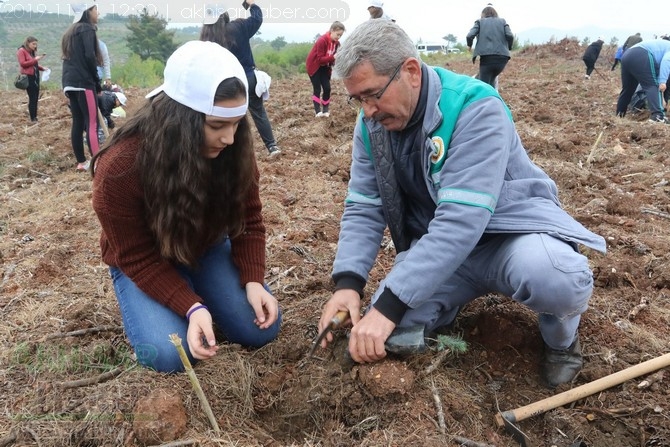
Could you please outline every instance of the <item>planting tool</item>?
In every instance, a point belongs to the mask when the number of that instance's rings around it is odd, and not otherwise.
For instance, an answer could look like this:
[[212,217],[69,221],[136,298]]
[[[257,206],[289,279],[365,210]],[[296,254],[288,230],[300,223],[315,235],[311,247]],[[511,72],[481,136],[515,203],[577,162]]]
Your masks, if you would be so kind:
[[314,353],[317,348],[329,333],[336,329],[347,319],[349,315],[349,311],[339,311],[330,321],[327,327],[323,329],[321,333],[317,337],[313,343],[308,355],[308,357],[313,357]]
[[[416,325],[414,326],[395,328],[385,343],[385,348],[387,352],[399,355],[409,355],[424,352],[426,348],[424,336],[424,325]],[[338,328],[348,318],[349,314],[347,311],[340,311],[331,319],[328,325],[317,337],[313,343],[307,357],[313,357],[315,351],[327,335],[329,333]]]
[[655,371],[662,368],[670,366],[670,352],[658,357],[633,366],[572,389],[519,408],[499,413],[494,417],[498,427],[503,427],[524,447],[529,446],[525,441],[526,436],[512,423],[518,422],[536,416],[565,404],[570,403],[598,392],[620,384],[626,381]]

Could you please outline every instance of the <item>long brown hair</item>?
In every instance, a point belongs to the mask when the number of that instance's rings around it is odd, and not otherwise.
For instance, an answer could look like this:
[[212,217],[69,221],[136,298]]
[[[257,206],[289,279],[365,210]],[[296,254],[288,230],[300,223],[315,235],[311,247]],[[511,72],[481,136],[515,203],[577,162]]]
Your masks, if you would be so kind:
[[29,44],[33,42],[38,42],[38,39],[33,36],[28,36],[25,40],[22,46],[22,47],[26,50],[32,55],[34,55],[34,51],[29,47]]
[[[94,6],[84,11],[81,19],[77,22],[70,25],[64,34],[61,40],[61,44],[62,58],[65,60],[69,60],[73,50],[74,42],[74,36],[84,27],[92,27],[96,32],[96,42],[97,40],[97,27],[91,23],[89,10],[90,11]],[[95,46],[95,53],[98,67],[103,65],[102,55],[98,43]]]
[[200,35],[200,41],[210,41],[218,44],[227,49],[226,27],[230,20],[228,12],[221,14],[216,22],[212,24],[207,24],[203,25]]
[[218,20],[213,24],[205,24],[202,28],[199,40],[204,41],[209,41],[214,42],[233,52],[237,45],[236,40],[233,35],[235,32],[244,22],[244,18],[237,18],[231,22],[227,11],[219,16]]
[[[97,158],[123,140],[138,136],[141,146],[135,162],[142,177],[147,221],[156,239],[157,247],[163,257],[190,266],[195,266],[197,259],[207,247],[225,235],[235,237],[244,231],[245,205],[250,187],[259,180],[250,130],[246,116],[240,121],[232,144],[228,146],[214,159],[206,159],[201,153],[204,140],[205,115],[176,102],[164,93],[160,93],[147,103],[122,126],[115,131],[102,150],[92,161],[93,167]],[[245,85],[235,77],[223,81],[217,89],[215,101],[245,97]]]
[[483,9],[481,14],[481,18],[497,18],[498,14],[496,10],[491,6],[488,6]]

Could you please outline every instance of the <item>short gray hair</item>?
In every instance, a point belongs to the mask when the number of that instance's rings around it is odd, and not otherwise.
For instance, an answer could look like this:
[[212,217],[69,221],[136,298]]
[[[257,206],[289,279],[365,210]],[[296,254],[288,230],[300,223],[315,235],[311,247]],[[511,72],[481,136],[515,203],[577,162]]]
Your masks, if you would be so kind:
[[400,63],[411,57],[419,57],[416,47],[405,31],[392,21],[384,19],[368,20],[357,26],[342,44],[336,54],[335,73],[340,78],[347,79],[358,65],[366,61],[370,62],[376,73],[382,75],[391,75]]

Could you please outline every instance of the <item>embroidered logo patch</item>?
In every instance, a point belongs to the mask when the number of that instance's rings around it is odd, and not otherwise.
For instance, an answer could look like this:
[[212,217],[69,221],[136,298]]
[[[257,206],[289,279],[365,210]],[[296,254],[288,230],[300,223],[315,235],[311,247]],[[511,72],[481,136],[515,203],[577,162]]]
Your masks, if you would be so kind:
[[435,165],[439,163],[444,159],[446,152],[444,142],[442,138],[438,136],[433,136],[431,139],[433,143],[433,151],[431,155],[431,163]]

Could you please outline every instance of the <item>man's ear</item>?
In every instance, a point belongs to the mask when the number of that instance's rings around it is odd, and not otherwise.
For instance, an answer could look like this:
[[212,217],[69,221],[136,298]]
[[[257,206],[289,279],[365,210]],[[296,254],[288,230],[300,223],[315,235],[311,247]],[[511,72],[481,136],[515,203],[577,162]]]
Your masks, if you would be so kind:
[[411,57],[406,60],[404,68],[409,74],[409,82],[412,87],[420,87],[421,83],[421,62],[417,58]]

